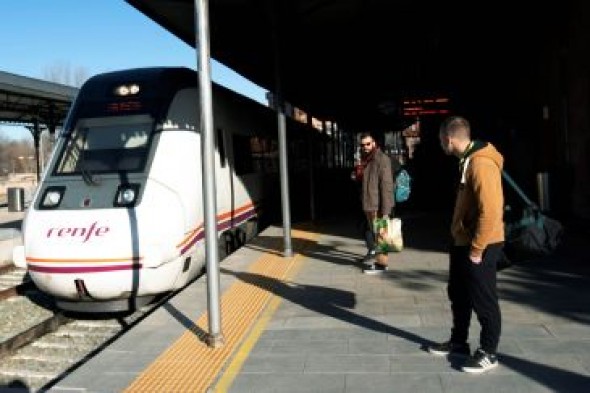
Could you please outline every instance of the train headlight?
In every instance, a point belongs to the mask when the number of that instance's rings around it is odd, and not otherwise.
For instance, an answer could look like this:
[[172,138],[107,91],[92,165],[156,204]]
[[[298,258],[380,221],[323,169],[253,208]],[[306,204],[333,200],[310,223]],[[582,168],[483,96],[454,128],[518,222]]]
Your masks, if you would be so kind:
[[120,85],[115,87],[114,92],[115,95],[124,97],[125,96],[136,95],[138,94],[140,90],[140,86],[137,84],[123,84],[125,85]]
[[65,189],[66,188],[62,186],[58,187],[52,186],[53,187],[48,187],[45,191],[41,200],[40,208],[46,209],[50,209],[57,208],[61,202]]
[[123,184],[125,185],[120,185],[117,191],[114,203],[115,206],[124,207],[130,207],[136,204],[139,188],[139,184]]
[[135,199],[135,190],[131,189],[126,189],[122,191],[120,195],[120,202],[128,204],[128,203],[132,203]]

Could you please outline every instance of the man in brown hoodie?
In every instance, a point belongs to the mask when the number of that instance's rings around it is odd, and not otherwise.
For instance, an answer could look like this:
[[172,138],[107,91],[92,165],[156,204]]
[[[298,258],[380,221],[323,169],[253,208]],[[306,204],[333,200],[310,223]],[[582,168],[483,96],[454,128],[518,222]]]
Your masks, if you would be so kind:
[[469,122],[461,117],[456,116],[446,119],[441,125],[439,135],[442,149],[446,154],[458,157],[460,178],[451,226],[453,244],[450,251],[450,262],[448,292],[453,318],[453,325],[449,341],[428,347],[429,352],[438,355],[458,354],[469,355],[468,333],[472,311],[476,314],[481,327],[479,348],[471,355],[462,368],[464,372],[481,373],[498,366],[496,352],[501,331],[501,314],[498,301],[496,282],[497,262],[503,257],[504,228],[503,217],[504,205],[501,175],[503,164],[503,157],[492,144],[471,139]]

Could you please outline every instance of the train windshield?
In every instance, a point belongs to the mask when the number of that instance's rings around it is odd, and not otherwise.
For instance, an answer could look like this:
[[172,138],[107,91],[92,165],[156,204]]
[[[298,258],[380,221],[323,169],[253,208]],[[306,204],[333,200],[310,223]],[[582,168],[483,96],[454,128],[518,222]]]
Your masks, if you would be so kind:
[[102,173],[128,171],[143,171],[148,155],[150,138],[153,128],[153,119],[148,115],[137,115],[135,116],[81,119],[77,122],[76,126],[70,133],[63,135],[66,139],[61,155],[54,174],[75,174]]

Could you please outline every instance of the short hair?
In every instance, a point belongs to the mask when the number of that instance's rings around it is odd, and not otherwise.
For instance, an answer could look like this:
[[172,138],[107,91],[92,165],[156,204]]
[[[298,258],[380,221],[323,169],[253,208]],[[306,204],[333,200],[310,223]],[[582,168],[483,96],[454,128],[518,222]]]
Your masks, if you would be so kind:
[[362,132],[360,135],[360,140],[367,138],[371,138],[371,139],[375,140],[375,139],[371,133],[369,132]]
[[470,125],[467,119],[460,116],[451,116],[443,121],[440,127],[439,131],[441,135],[445,135],[450,137],[454,137],[462,139],[466,139],[470,138]]

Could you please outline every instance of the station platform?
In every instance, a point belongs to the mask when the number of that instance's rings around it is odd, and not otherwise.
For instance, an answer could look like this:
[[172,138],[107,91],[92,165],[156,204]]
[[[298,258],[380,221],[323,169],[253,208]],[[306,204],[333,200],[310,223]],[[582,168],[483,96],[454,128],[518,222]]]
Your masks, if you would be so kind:
[[[590,309],[588,299],[590,284],[590,262],[585,255],[568,247],[550,258],[520,263],[499,273],[498,280],[503,326],[499,350],[499,367],[483,375],[473,375],[461,372],[462,358],[433,356],[424,350],[427,344],[448,339],[452,317],[446,294],[448,272],[447,245],[447,221],[439,213],[402,213],[405,249],[389,256],[390,270],[380,275],[364,275],[358,260],[365,252],[358,221],[349,217],[293,225],[293,257],[282,257],[282,228],[272,226],[220,263],[222,346],[213,349],[205,343],[207,328],[207,281],[204,275],[85,363],[49,387],[50,392],[362,392],[590,392]],[[474,315],[470,335],[472,350],[478,346],[479,325]]]

